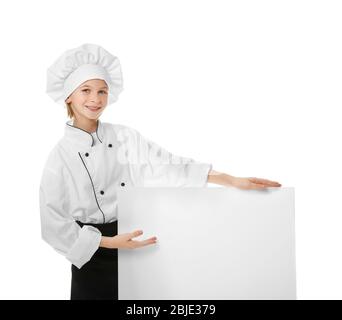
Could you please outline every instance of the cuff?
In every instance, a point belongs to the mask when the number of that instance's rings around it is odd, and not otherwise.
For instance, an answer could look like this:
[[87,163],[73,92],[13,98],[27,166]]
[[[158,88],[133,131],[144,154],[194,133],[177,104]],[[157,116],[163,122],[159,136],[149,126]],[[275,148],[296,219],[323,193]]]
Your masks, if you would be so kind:
[[86,263],[90,260],[99,247],[101,240],[102,235],[100,231],[96,228],[92,226],[87,226],[85,225],[80,229],[78,237],[74,244],[71,248],[66,256],[67,259],[79,269]]
[[188,170],[190,181],[191,186],[198,187],[206,187],[208,182],[208,175],[210,171],[212,168],[212,164],[208,163],[201,163],[195,162],[197,163],[192,163],[188,165]]

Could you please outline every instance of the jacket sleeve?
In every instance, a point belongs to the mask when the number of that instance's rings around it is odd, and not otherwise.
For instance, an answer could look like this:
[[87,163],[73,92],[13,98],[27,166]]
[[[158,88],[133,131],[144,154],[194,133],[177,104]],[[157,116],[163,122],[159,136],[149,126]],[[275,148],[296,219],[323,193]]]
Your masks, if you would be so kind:
[[41,222],[41,237],[58,252],[63,255],[73,264],[80,269],[85,263],[89,261],[98,248],[101,240],[101,233],[97,228],[90,226],[86,226],[80,227],[68,212],[68,193],[64,181],[62,172],[57,172],[50,167],[45,166],[41,179],[39,193],[40,214]]
[[207,186],[208,173],[212,168],[212,164],[196,161],[192,158],[177,156],[168,151],[154,142],[146,138],[133,128],[125,127],[118,138],[124,141],[122,152],[125,152],[127,161],[129,165],[130,174],[136,186],[151,187],[203,187]]

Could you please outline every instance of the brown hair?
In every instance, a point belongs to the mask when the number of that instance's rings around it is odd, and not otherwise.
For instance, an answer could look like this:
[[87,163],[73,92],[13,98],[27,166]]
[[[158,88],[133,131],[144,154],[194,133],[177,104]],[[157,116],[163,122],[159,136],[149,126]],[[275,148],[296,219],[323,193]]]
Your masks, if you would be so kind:
[[75,115],[73,111],[71,106],[71,102],[69,103],[66,102],[67,113],[69,118],[72,119],[76,116]]

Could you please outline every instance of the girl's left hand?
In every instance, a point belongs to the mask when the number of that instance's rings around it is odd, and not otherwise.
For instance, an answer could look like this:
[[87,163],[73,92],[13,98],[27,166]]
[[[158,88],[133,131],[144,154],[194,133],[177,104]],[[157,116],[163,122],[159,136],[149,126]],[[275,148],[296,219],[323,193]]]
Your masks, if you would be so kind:
[[244,189],[264,189],[268,187],[280,187],[281,185],[280,183],[273,181],[268,180],[254,177],[249,177],[245,178],[241,177],[233,177],[230,184],[235,187],[237,188]]

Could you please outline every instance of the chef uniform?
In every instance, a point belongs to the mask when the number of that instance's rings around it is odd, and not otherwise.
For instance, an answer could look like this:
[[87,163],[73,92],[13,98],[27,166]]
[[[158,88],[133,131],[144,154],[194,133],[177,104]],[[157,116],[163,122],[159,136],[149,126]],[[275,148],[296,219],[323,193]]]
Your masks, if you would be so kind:
[[[100,247],[101,236],[113,236],[117,234],[118,212],[117,191],[122,188],[136,187],[202,187],[207,185],[207,178],[212,165],[195,161],[189,158],[176,156],[144,137],[136,130],[125,125],[97,121],[96,132],[90,133],[75,126],[72,119],[65,123],[64,135],[51,150],[46,161],[41,178],[39,194],[42,238],[58,252],[67,258],[71,263],[72,276],[71,291],[71,299],[118,299],[118,250]],[[85,44],[63,54],[48,70],[47,93],[61,105],[74,89],[89,79],[104,79],[109,87],[109,103],[115,102],[122,89],[122,79],[120,65],[117,58],[99,46],[92,44]]]

